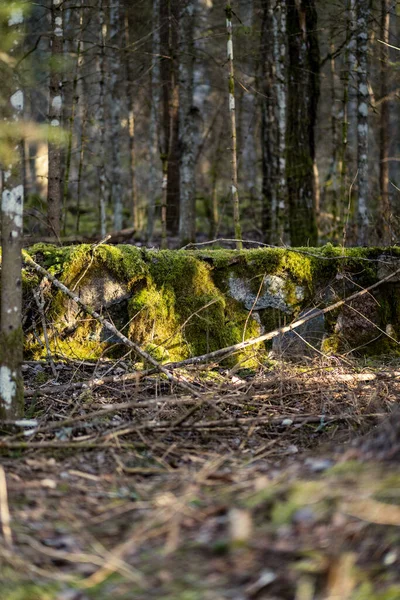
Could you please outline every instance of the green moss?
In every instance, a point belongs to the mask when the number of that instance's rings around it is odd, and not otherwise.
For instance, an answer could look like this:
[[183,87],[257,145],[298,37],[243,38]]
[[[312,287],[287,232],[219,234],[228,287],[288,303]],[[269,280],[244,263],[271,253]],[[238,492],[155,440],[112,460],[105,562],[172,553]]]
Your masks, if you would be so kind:
[[[230,277],[244,278],[254,295],[258,293],[264,275],[281,275],[285,281],[285,294],[294,315],[315,298],[318,291],[325,288],[339,273],[349,274],[349,278],[356,276],[356,283],[361,286],[377,280],[376,262],[367,262],[366,258],[377,258],[384,250],[376,248],[355,248],[345,249],[328,245],[322,248],[301,248],[297,250],[282,248],[264,248],[239,251],[222,249],[185,251],[166,251],[146,250],[127,245],[115,246],[102,245],[93,249],[89,244],[65,249],[38,243],[29,252],[72,289],[77,283],[81,286],[97,272],[106,270],[130,290],[132,296],[128,303],[127,313],[123,311],[125,321],[116,322],[117,327],[123,327],[129,319],[128,335],[160,360],[177,360],[212,351],[238,342],[261,333],[260,326],[244,307],[228,295]],[[64,340],[61,335],[65,325],[63,317],[68,301],[60,291],[53,296],[47,316],[52,323],[52,350],[83,358],[101,356],[108,347],[100,338],[99,328],[95,322],[79,326],[73,335]],[[400,303],[394,290],[386,295],[381,307],[382,323],[390,322],[400,338]],[[271,330],[283,324],[287,316],[275,309],[265,309],[259,313],[264,330]],[[246,360],[258,350],[259,358],[265,358],[265,347],[253,347],[234,357],[234,361]],[[333,353],[339,350],[340,342],[337,336],[331,335],[324,343],[324,351]],[[43,356],[43,348],[30,339],[36,357]],[[296,294],[297,285],[305,289],[305,299],[300,301]],[[334,315],[326,321],[333,332],[335,319]],[[400,256],[400,249],[390,249],[390,255]],[[393,346],[382,336],[388,346],[388,352]]]
[[342,341],[339,335],[335,334],[330,335],[332,336],[327,337],[322,341],[321,350],[324,354],[333,355],[340,353],[341,345]]

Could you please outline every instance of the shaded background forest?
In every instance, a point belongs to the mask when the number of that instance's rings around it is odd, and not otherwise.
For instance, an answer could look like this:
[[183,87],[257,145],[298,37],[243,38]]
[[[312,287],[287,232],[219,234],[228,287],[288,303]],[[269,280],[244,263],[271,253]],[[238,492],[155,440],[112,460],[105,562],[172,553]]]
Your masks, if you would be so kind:
[[[400,66],[399,39],[400,3],[390,0],[241,0],[231,3],[233,28],[234,88],[229,83],[227,52],[226,3],[221,0],[112,0],[43,1],[20,3],[25,16],[20,44],[8,45],[4,35],[1,67],[3,107],[7,110],[10,83],[18,79],[24,93],[23,122],[47,125],[52,131],[51,142],[24,129],[21,175],[25,191],[25,233],[30,240],[44,237],[92,237],[127,228],[126,238],[159,245],[163,208],[170,247],[192,241],[234,236],[231,177],[232,145],[228,96],[235,96],[239,200],[243,237],[274,244],[311,245],[327,242],[351,244],[390,244],[398,239],[400,106],[397,74]],[[3,14],[3,32],[15,24]],[[53,133],[61,128],[59,139]]]

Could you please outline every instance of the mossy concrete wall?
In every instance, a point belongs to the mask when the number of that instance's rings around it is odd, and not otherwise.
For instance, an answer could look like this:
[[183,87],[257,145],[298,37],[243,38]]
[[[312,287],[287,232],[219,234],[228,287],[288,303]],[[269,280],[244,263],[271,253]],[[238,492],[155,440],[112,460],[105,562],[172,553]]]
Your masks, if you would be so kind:
[[[29,250],[30,255],[81,297],[83,301],[112,321],[123,332],[162,362],[176,361],[225,347],[289,323],[302,311],[327,305],[377,281],[400,266],[400,248],[358,248],[344,249],[335,247],[286,249],[276,248],[236,251],[232,250],[160,251],[125,245],[92,247],[88,245],[59,248],[39,243]],[[296,344],[286,343],[294,340],[293,336],[279,340],[274,347],[288,353],[310,353],[310,344],[323,352],[355,351],[373,354],[397,352],[400,338],[399,277],[363,298],[317,322],[318,335],[310,335],[310,328],[299,331],[305,342],[296,335]],[[127,350],[94,320],[86,315],[59,291],[49,288],[46,295],[46,316],[52,353],[58,357],[89,359],[124,354]],[[32,297],[32,288],[38,284],[37,276],[27,273],[25,277],[25,307],[26,357],[40,358],[46,355],[40,323]],[[235,356],[232,360],[249,367],[265,359],[272,346],[261,344]]]

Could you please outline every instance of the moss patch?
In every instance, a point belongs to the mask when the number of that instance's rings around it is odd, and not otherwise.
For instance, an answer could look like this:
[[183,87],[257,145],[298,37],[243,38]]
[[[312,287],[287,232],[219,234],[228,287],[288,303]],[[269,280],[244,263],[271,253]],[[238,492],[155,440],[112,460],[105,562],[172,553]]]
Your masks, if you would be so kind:
[[[63,248],[38,243],[28,251],[33,257],[71,289],[83,290],[98,273],[108,275],[121,284],[130,296],[116,325],[161,361],[180,360],[231,345],[282,325],[282,318],[287,319],[297,315],[303,308],[312,306],[316,301],[328,304],[333,300],[325,292],[334,282],[336,298],[377,281],[377,259],[383,255],[400,258],[400,249],[360,248],[345,249],[328,245],[322,248],[267,248],[238,251],[221,249],[184,251],[148,250],[126,245],[93,247],[89,245]],[[77,325],[70,334],[66,335],[66,314],[71,303],[61,292],[52,293],[46,313],[49,323],[52,351],[79,358],[99,358],[109,347],[98,323],[85,317],[75,309]],[[229,278],[234,276],[247,282],[253,294],[257,295],[266,274],[284,278],[286,296],[293,315],[282,315],[277,309],[262,309],[256,316],[229,294]],[[390,322],[396,337],[400,337],[400,308],[397,291],[393,285],[387,287],[380,309],[380,325]],[[332,315],[327,319],[329,336],[326,344],[331,352],[340,351],[340,341],[334,334],[336,315]],[[27,340],[26,349],[37,358],[45,354],[44,346],[32,334]],[[233,359],[244,362],[258,353],[257,360],[265,358],[265,346],[250,348]],[[114,318],[105,302],[102,306],[100,297],[100,309],[106,318]],[[389,352],[396,345],[385,338],[381,342]],[[300,285],[304,291],[304,297],[300,301],[296,292]],[[37,278],[30,281],[30,285],[37,284]],[[30,297],[28,285],[25,296]]]

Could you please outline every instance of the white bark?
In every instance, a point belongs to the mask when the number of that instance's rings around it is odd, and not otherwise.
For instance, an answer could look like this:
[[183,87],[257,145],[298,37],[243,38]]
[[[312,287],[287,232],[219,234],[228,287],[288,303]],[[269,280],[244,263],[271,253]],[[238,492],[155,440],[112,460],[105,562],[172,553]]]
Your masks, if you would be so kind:
[[369,222],[368,207],[368,193],[369,189],[368,170],[368,141],[369,127],[368,123],[369,101],[368,72],[368,40],[369,0],[357,0],[357,42],[358,64],[358,126],[357,130],[358,148],[358,241],[359,245],[364,245],[367,243]]
[[[23,416],[23,384],[21,370],[23,343],[21,318],[22,301],[21,251],[23,231],[23,209],[24,197],[22,151],[22,143],[17,143],[11,163],[7,165],[7,170],[2,172],[1,225],[1,244],[2,248],[1,275],[0,355],[0,419]],[[24,104],[24,93],[16,73],[11,76],[11,83],[4,81],[8,95],[8,104],[5,108],[5,116],[14,124],[16,131],[23,116]],[[17,10],[11,10],[8,21],[8,36],[15,41],[10,50],[12,58],[17,57],[19,51],[24,22],[22,13]]]
[[286,0],[277,0],[273,14],[274,42],[275,74],[275,91],[277,102],[277,140],[278,144],[277,169],[276,198],[277,209],[276,222],[278,243],[284,241],[284,231],[285,217],[287,212],[286,201],[287,194],[286,187],[286,112],[287,108],[286,87],[286,57],[287,53],[286,46]]
[[110,28],[109,43],[111,47],[109,65],[111,93],[110,99],[111,103],[110,109],[111,115],[111,137],[112,189],[111,193],[114,212],[114,229],[118,231],[122,229],[123,225],[123,212],[121,176],[122,176],[121,165],[120,137],[121,135],[121,96],[118,84],[119,84],[120,64],[121,60],[120,51],[120,38],[121,34],[120,25],[120,0],[112,0],[110,4]]
[[[63,54],[63,39],[64,35],[63,24],[63,12],[60,0],[52,0],[51,13],[51,26],[52,30],[51,39],[51,66],[49,92],[48,122],[50,126],[56,130],[61,130],[63,106],[63,87],[62,72],[60,64],[60,60]],[[61,177],[62,171],[61,156],[61,147],[58,141],[49,143],[48,148],[48,224],[51,235],[59,236],[61,227],[61,215],[62,193]]]

